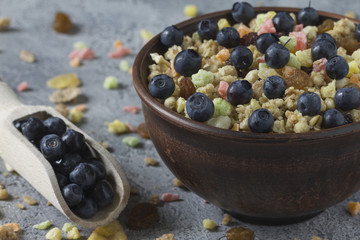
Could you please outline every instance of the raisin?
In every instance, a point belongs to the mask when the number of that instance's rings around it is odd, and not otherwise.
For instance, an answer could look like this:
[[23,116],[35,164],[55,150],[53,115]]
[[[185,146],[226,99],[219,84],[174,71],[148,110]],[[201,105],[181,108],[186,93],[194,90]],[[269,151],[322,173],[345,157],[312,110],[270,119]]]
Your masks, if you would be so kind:
[[232,228],[226,232],[226,239],[229,240],[253,240],[255,239],[255,235],[253,231],[249,229],[240,227],[235,227],[237,228]]
[[301,66],[301,70],[305,72],[310,75],[313,69],[313,67],[307,67]]
[[148,203],[140,203],[135,206],[131,211],[128,218],[128,224],[129,228],[134,229],[139,229],[148,228],[153,226],[158,222],[160,218],[158,212],[157,207],[152,204]]
[[240,40],[240,45],[246,46],[255,45],[255,44],[257,37],[257,33],[253,32],[247,34],[242,38]]
[[349,113],[343,113],[343,115],[347,123],[352,123],[353,121],[352,115]]
[[355,38],[351,37],[345,37],[347,38],[342,38],[338,40],[337,41],[338,47],[342,47],[347,50],[347,54],[350,55],[355,51],[360,48],[360,42],[358,42]]
[[196,90],[191,80],[192,79],[186,78],[182,78],[179,83],[180,91],[180,96],[187,100],[190,96],[194,94]]
[[335,21],[334,23],[334,20],[328,19],[326,19],[322,24],[318,26],[318,34],[324,33],[328,31],[333,29]]
[[145,123],[141,123],[138,127],[137,130],[137,134],[143,138],[146,139],[150,139],[150,136],[146,126]]
[[285,80],[287,87],[293,86],[294,88],[301,89],[302,89],[309,85],[310,79],[309,75],[305,72],[301,70],[295,68],[293,67],[287,66],[282,69],[283,79]]
[[245,77],[250,70],[248,69],[237,69],[236,68],[238,77],[242,78],[246,78]]
[[53,28],[56,32],[63,33],[68,33],[72,30],[73,26],[73,25],[70,19],[67,14],[66,14],[62,12],[57,12],[55,16],[55,18],[53,24]]

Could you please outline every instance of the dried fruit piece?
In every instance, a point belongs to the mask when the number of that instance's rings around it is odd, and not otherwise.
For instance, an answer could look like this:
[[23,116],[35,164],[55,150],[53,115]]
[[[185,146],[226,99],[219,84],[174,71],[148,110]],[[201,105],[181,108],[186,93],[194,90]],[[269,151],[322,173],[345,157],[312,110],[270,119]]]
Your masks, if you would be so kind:
[[141,108],[137,106],[125,106],[124,108],[123,106],[123,111],[128,112],[134,114],[138,113],[139,112]]
[[103,85],[104,88],[109,90],[112,89],[116,89],[118,86],[118,79],[116,77],[112,76],[109,76],[105,78]]
[[113,46],[115,49],[123,45],[123,44],[120,40],[116,40],[113,44]]
[[0,31],[7,29],[10,25],[11,21],[10,18],[0,18]]
[[138,138],[137,137],[129,136],[124,138],[123,138],[122,142],[126,144],[131,147],[135,147],[139,142]]
[[190,17],[195,17],[197,15],[198,11],[198,10],[197,6],[192,4],[189,4],[184,7],[184,12],[185,16]]
[[25,195],[24,194],[23,199],[25,202],[26,203],[30,205],[37,205],[38,204],[36,200],[35,200],[31,197],[27,195]]
[[163,193],[161,197],[161,200],[164,202],[171,202],[179,200],[179,194],[165,193]]
[[146,42],[153,38],[154,34],[149,32],[145,29],[141,29],[140,34],[141,37],[144,42]]
[[67,239],[79,239],[81,236],[77,227],[73,226],[75,227],[71,228],[71,230],[67,232]]
[[228,59],[230,58],[230,53],[228,49],[225,48],[221,50],[217,53],[216,58],[224,62]]
[[9,195],[7,190],[5,189],[0,189],[0,200],[5,200],[9,198]]
[[114,122],[109,123],[105,123],[108,127],[108,131],[111,133],[120,134],[124,133],[128,131],[127,125],[123,122],[120,122],[122,121],[116,119],[116,120],[112,121]]
[[59,228],[55,227],[48,231],[45,237],[47,238],[45,239],[52,240],[61,240],[62,238],[61,234],[61,230]]
[[360,203],[358,202],[348,202],[347,209],[349,213],[353,216],[358,214],[360,211]]
[[131,67],[128,61],[124,60],[122,60],[119,64],[119,66],[120,70],[124,72],[128,72],[129,71]]
[[225,214],[222,220],[222,225],[226,225],[225,226],[229,224],[232,220],[232,219],[231,215],[227,214]]
[[49,100],[52,102],[57,103],[64,103],[69,102],[74,100],[79,96],[81,92],[80,88],[79,88],[69,87],[71,88],[62,89],[55,92],[49,96]]
[[24,62],[31,63],[35,62],[36,60],[36,59],[33,53],[30,52],[26,50],[22,50],[20,54],[20,59],[24,61]]
[[17,90],[20,92],[26,91],[28,89],[28,85],[26,81],[21,82],[17,87]]
[[322,24],[318,26],[318,34],[320,34],[328,31],[333,29],[334,27],[334,22],[335,24],[334,20],[328,19],[326,19]]
[[143,138],[146,139],[150,139],[150,136],[146,126],[145,123],[141,123],[138,127],[137,130],[137,134]]
[[70,87],[76,87],[80,85],[80,81],[76,74],[75,73],[71,73],[69,74],[65,74],[56,76],[47,81],[47,86],[51,88],[60,89],[62,89]]
[[257,33],[252,32],[247,34],[242,38],[240,40],[240,45],[246,46],[255,45],[255,44],[257,37]]
[[345,38],[337,39],[337,43],[339,47],[343,47],[347,52],[348,55],[351,55],[352,53],[360,48],[360,42],[359,42],[353,37],[343,37]]
[[187,100],[190,96],[194,94],[196,90],[194,85],[191,79],[187,78],[182,78],[179,83],[180,91],[180,96]]
[[4,226],[9,227],[13,229],[14,232],[18,232],[20,229],[20,225],[17,223],[7,223],[1,226]]
[[0,225],[0,239],[9,240],[18,240],[18,238],[16,234],[12,228],[11,227],[2,225],[1,227]]
[[69,65],[72,67],[79,67],[81,63],[81,62],[79,58],[75,58],[73,59],[69,62]]
[[245,25],[244,24],[240,24],[240,25],[237,30],[241,38],[248,34],[248,33],[253,32],[252,30]]
[[89,240],[128,240],[128,239],[121,225],[118,220],[115,220],[110,223],[104,226],[98,227],[94,230],[88,239]]
[[57,12],[55,16],[53,24],[53,28],[56,32],[63,33],[68,33],[72,30],[73,26],[73,25],[70,19],[67,14],[66,14],[62,12]]
[[237,228],[232,228],[226,232],[226,239],[229,240],[254,240],[255,238],[254,232],[252,230],[240,227],[235,227]]
[[214,220],[208,219],[204,219],[203,222],[203,227],[208,230],[212,230],[213,229],[217,226],[216,222],[212,221]]
[[125,47],[125,46],[121,46],[117,48],[116,48],[114,52],[109,53],[108,56],[111,58],[120,58],[124,56],[128,55],[132,53],[132,50],[128,48]]
[[21,203],[18,203],[14,206],[17,208],[23,210],[25,210],[25,206]]
[[78,105],[77,105],[73,108],[77,111],[84,112],[87,110],[87,105],[85,104],[80,104]]
[[42,222],[33,226],[33,228],[42,230],[46,230],[47,228],[51,226],[51,224],[52,224],[50,220],[48,220],[43,222]]
[[85,48],[83,49],[74,49],[69,55],[69,59],[73,59],[78,58],[80,60],[91,60],[95,58],[95,53],[89,48]]
[[71,110],[70,113],[70,120],[75,123],[77,123],[81,121],[83,117],[83,113],[82,112],[77,110],[75,108]]
[[129,228],[135,229],[139,229],[148,228],[153,226],[158,222],[160,218],[158,212],[157,207],[149,203],[140,203],[135,206],[131,211],[128,218],[128,222]]
[[174,234],[170,233],[171,234],[164,234],[160,237],[155,239],[158,240],[175,240]]
[[162,202],[161,201],[158,195],[152,195],[149,201],[149,202],[154,205],[158,205]]
[[155,159],[150,157],[146,157],[144,160],[145,164],[147,165],[154,166],[158,166],[159,164],[159,162]]
[[84,49],[88,48],[87,44],[83,42],[79,41],[77,42],[75,42],[73,46],[74,49]]
[[295,88],[300,89],[302,89],[309,85],[310,79],[309,75],[303,71],[299,69],[293,68],[295,67],[285,66],[282,70],[283,78],[285,81],[288,88],[292,86]]

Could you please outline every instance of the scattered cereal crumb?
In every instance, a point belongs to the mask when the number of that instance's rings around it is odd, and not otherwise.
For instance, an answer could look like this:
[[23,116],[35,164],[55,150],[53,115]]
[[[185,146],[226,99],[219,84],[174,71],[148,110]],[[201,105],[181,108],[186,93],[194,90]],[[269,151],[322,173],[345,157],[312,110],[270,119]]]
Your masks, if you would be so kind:
[[149,32],[146,30],[145,29],[141,29],[140,34],[143,41],[146,42],[148,41],[154,37],[154,34],[150,32]]
[[250,229],[245,228],[241,227],[234,227],[236,228],[232,228],[226,231],[226,239],[231,239],[235,238],[238,239],[255,240],[255,236],[254,232]]
[[59,228],[55,227],[48,231],[45,237],[47,238],[45,239],[52,240],[61,240],[62,238],[61,234],[61,230]]
[[1,19],[0,17],[0,31],[7,29],[10,25],[11,21],[11,20],[10,18],[6,18],[2,17]]
[[127,125],[123,122],[120,122],[122,121],[116,119],[115,121],[114,119],[114,121],[110,123],[106,123],[104,124],[108,126],[108,131],[111,133],[120,134],[124,133],[128,131],[128,129]]
[[133,195],[138,195],[138,190],[132,187],[130,189],[130,194]]
[[208,230],[212,230],[213,229],[217,226],[216,222],[212,221],[214,220],[208,219],[204,219],[203,222],[203,227]]
[[7,172],[3,173],[4,176],[8,176],[9,174],[9,172]]
[[91,60],[95,58],[95,53],[89,48],[85,48],[83,49],[75,49],[70,53],[68,57],[71,59],[77,58],[81,60]]
[[346,17],[350,18],[354,18],[355,20],[356,16],[355,14],[354,11],[347,11],[345,14]]
[[126,144],[131,147],[135,147],[139,142],[138,138],[137,137],[129,136],[124,138],[123,138],[122,142]]
[[154,166],[158,166],[159,164],[159,163],[156,159],[149,157],[145,157],[144,161],[146,165]]
[[75,42],[73,46],[74,49],[84,49],[88,48],[87,44],[85,42],[79,41],[77,42]]
[[231,215],[227,214],[225,214],[222,220],[222,225],[226,225],[225,226],[229,224],[232,220],[232,219]]
[[129,131],[132,132],[136,132],[137,130],[132,124],[128,123],[126,123],[127,126]]
[[113,46],[115,49],[123,45],[123,44],[120,40],[116,40],[113,44]]
[[112,76],[109,76],[105,78],[103,85],[104,88],[109,90],[110,89],[116,89],[118,86],[118,79],[116,77]]
[[71,110],[70,113],[70,120],[75,123],[77,123],[81,121],[83,117],[83,113],[82,112],[77,110],[75,108]]
[[58,103],[55,107],[55,111],[56,110],[62,115],[67,118],[69,114],[69,110],[68,110],[66,105],[61,103],[59,105]]
[[76,57],[77,58],[72,58],[74,59],[70,60],[69,65],[71,67],[78,67],[82,64],[81,63],[80,59]]
[[0,225],[0,239],[9,240],[18,240],[18,238],[16,234],[12,228],[12,227],[2,225],[1,227]]
[[18,232],[20,229],[20,225],[17,223],[7,223],[1,226],[4,226],[9,227],[13,229],[14,232]]
[[358,214],[360,211],[360,203],[358,202],[350,202],[352,201],[348,202],[347,207],[348,212],[353,216]]
[[26,91],[28,88],[28,83],[25,81],[21,82],[17,87],[17,90],[20,92]]
[[64,103],[69,102],[75,99],[79,96],[81,92],[80,88],[73,87],[69,87],[69,88],[59,90],[50,95],[49,98],[50,101],[56,103]]
[[198,13],[198,9],[196,5],[188,4],[190,5],[186,5],[184,8],[184,14],[188,17],[195,17],[197,14]]
[[164,202],[171,202],[179,200],[179,194],[165,193],[163,193],[161,197],[161,200]]
[[38,204],[36,200],[35,200],[29,196],[28,195],[24,195],[23,198],[23,199],[27,204],[32,205],[37,205]]
[[139,112],[141,108],[137,106],[125,106],[124,108],[123,106],[123,111],[128,112],[134,114],[138,113]]
[[179,180],[180,179],[174,178],[172,182],[173,182],[174,186],[178,187],[182,187],[182,188],[186,186]]
[[160,237],[155,239],[158,240],[175,240],[174,234],[170,233],[171,234],[164,234]]
[[79,239],[81,236],[77,227],[73,227],[68,233],[67,231],[67,239]]
[[126,240],[128,239],[119,221],[117,220],[115,220],[110,223],[104,226],[98,227],[95,229],[89,237],[88,240],[98,240],[111,239],[122,240]]
[[106,149],[110,148],[109,147],[109,143],[104,141],[98,141],[99,144]]
[[78,105],[77,105],[73,108],[77,111],[84,112],[87,110],[87,105],[85,104],[80,104]]
[[162,202],[161,201],[158,195],[152,195],[149,202],[154,205],[158,205]]
[[24,61],[24,62],[31,63],[35,62],[36,60],[36,59],[33,53],[30,52],[26,50],[22,50],[20,54],[20,59]]
[[62,89],[70,87],[76,87],[80,85],[80,81],[76,74],[75,73],[71,73],[69,74],[65,74],[56,76],[52,78],[47,81],[47,86],[51,88],[60,89]]
[[0,200],[7,200],[9,197],[8,191],[5,189],[0,189]]
[[312,235],[311,240],[326,240],[328,239],[323,239],[317,236],[313,236]]
[[19,209],[23,210],[27,209],[25,207],[22,203],[18,203],[14,206]]
[[33,226],[34,229],[45,230],[50,227],[52,223],[50,222],[52,221],[48,220],[43,222],[42,222]]
[[125,56],[131,54],[132,51],[128,48],[124,47],[126,46],[121,46],[117,48],[116,48],[114,52],[109,53],[108,56],[111,58],[120,58]]
[[137,130],[137,134],[141,137],[145,139],[150,139],[150,135],[149,134],[146,126],[145,123],[141,123],[138,127]]
[[52,206],[52,203],[48,201],[47,200],[46,206]]
[[131,67],[128,61],[124,60],[122,60],[119,64],[119,66],[120,70],[124,72],[128,72]]
[[131,67],[128,71],[129,74],[132,75],[133,69]]

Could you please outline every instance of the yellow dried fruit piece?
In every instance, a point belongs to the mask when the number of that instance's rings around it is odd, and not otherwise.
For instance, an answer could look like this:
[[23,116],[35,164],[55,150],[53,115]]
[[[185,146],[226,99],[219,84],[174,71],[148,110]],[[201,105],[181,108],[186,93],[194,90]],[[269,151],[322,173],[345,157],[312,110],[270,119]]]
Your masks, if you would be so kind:
[[71,88],[62,89],[55,92],[49,96],[49,100],[52,102],[57,103],[64,103],[69,102],[75,99],[80,95],[81,91],[79,88],[73,87],[69,87]]
[[76,74],[75,73],[71,73],[69,74],[65,74],[56,76],[47,81],[47,86],[51,88],[60,89],[62,89],[70,87],[76,87],[80,85],[80,81]]
[[83,113],[82,112],[75,109],[72,109],[70,112],[70,120],[75,123],[77,123],[81,121],[83,117]]
[[347,209],[349,213],[353,216],[358,214],[360,211],[360,203],[358,202],[349,202],[347,206]]
[[9,198],[9,195],[7,190],[5,189],[0,189],[0,200],[5,200]]
[[23,199],[27,204],[32,205],[37,205],[38,204],[36,200],[35,200],[31,197],[27,195],[25,195],[24,194]]
[[155,239],[158,240],[175,240],[174,234],[170,233],[171,234],[164,234],[160,237]]
[[13,228],[8,226],[3,225],[1,226],[0,227],[0,239],[9,240],[18,240],[16,233],[14,232]]
[[147,165],[154,166],[158,166],[159,164],[159,162],[155,159],[150,157],[146,157],[144,160],[145,164]]
[[66,224],[65,222],[62,228],[62,232],[63,231],[67,233],[72,229],[75,227],[77,227],[71,223],[67,222]]
[[141,29],[140,34],[143,41],[148,41],[153,38],[154,34],[144,29]]
[[198,9],[196,5],[190,4],[188,6],[187,4],[184,8],[184,14],[188,17],[195,17],[197,15],[198,11]]
[[36,60],[36,59],[33,53],[30,52],[26,50],[22,50],[20,54],[20,59],[24,61],[24,62],[31,63],[35,62]]
[[126,240],[128,239],[121,225],[118,220],[115,220],[110,223],[104,226],[98,227],[94,230],[88,239],[89,240]]
[[221,18],[217,23],[217,24],[219,28],[220,31],[221,29],[226,27],[230,27],[230,25],[227,19],[225,18]]
[[355,61],[350,61],[352,62],[348,63],[349,67],[349,71],[346,77],[350,78],[353,75],[351,74],[356,74],[360,72],[360,70],[356,61],[354,60]]
[[208,219],[204,219],[203,222],[203,227],[208,230],[212,230],[213,229],[217,226],[216,222],[212,221],[214,220]]
[[77,227],[73,227],[68,233],[67,231],[67,238],[70,239],[79,239],[81,236]]
[[47,221],[42,222],[33,226],[33,228],[42,230],[46,230],[47,228],[51,226],[52,222],[51,224],[51,221],[47,220]]
[[45,235],[46,239],[51,240],[61,240],[62,238],[61,234],[61,230],[59,228],[55,227],[56,228],[53,228]]
[[227,214],[225,214],[222,220],[222,225],[226,225],[225,226],[229,224],[232,220],[232,219],[231,215]]
[[121,121],[117,119],[110,123],[106,123],[104,124],[108,126],[108,131],[111,133],[120,134],[124,133],[128,131],[128,127],[127,127],[126,123],[122,122]]

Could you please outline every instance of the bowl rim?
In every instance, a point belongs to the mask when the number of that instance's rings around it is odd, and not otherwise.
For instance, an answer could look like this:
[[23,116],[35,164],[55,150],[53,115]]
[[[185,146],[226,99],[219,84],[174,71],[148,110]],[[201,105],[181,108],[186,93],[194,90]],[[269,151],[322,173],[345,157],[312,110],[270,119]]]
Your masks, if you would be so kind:
[[[134,87],[143,103],[162,118],[188,130],[196,132],[200,134],[204,134],[215,137],[219,137],[234,141],[254,140],[259,141],[264,141],[273,140],[272,143],[281,141],[282,142],[299,142],[311,140],[315,140],[325,138],[334,138],[349,134],[353,132],[360,132],[360,122],[355,122],[334,128],[324,129],[317,131],[312,131],[304,133],[255,133],[248,131],[236,131],[229,129],[222,129],[189,119],[178,113],[166,107],[151,96],[148,90],[144,85],[141,76],[142,67],[149,67],[144,65],[145,58],[152,52],[150,50],[159,43],[161,31],[144,45],[136,56],[133,66],[133,72],[132,74]],[[231,10],[222,10],[198,16],[175,24],[175,26],[181,29],[187,26],[197,23],[202,20],[208,18],[219,18],[231,13]],[[255,13],[257,14],[270,11],[295,13],[299,12],[302,8],[284,7],[255,7]],[[360,21],[358,20],[341,15],[324,11],[317,11],[320,17],[323,17],[338,20],[346,18],[352,21],[356,24],[360,23]]]

